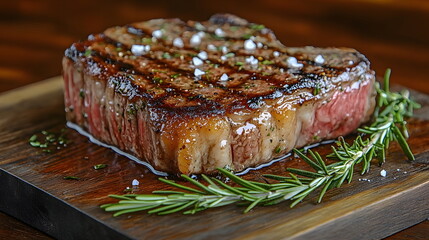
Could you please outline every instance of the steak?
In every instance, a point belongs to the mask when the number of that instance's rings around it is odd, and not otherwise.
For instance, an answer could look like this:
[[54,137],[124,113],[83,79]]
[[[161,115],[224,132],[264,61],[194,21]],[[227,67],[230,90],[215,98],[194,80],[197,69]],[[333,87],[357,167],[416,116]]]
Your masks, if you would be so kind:
[[375,106],[374,72],[365,56],[353,49],[345,48],[287,47],[278,41],[272,31],[262,25],[252,23],[231,14],[218,14],[203,22],[193,21],[184,22],[178,19],[158,19],[110,28],[99,34],[90,35],[87,40],[73,44],[66,50],[63,60],[63,74],[65,85],[65,108],[67,120],[78,125],[100,141],[117,147],[151,164],[155,169],[171,173],[212,173],[219,167],[229,167],[235,171],[265,163],[288,152],[294,148],[351,133],[362,123],[369,120]]

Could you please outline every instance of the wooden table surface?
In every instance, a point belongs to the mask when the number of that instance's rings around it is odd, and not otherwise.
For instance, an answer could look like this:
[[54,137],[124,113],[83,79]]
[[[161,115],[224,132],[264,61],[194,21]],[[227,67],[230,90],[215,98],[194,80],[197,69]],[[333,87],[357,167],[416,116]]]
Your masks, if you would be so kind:
[[[274,30],[280,40],[287,46],[296,46],[311,45],[324,47],[331,46],[342,46],[356,48],[369,58],[375,71],[381,76],[388,66],[393,70],[391,81],[425,93],[429,93],[429,79],[426,74],[429,69],[429,32],[426,27],[429,22],[429,0],[411,0],[407,1],[395,0],[386,1],[378,0],[352,0],[348,1],[332,0],[316,0],[298,1],[271,0],[259,1],[255,0],[177,1],[172,0],[144,1],[132,0],[120,1],[82,0],[68,1],[40,0],[36,1],[26,0],[0,1],[0,93],[61,74],[61,60],[64,50],[73,42],[87,37],[90,33],[99,32],[110,26],[156,18],[167,18],[176,17],[184,19],[205,20],[213,13],[222,12],[234,13],[253,22],[261,23]],[[0,212],[0,239],[50,239],[50,237]],[[390,237],[387,239],[429,239],[429,222],[425,221]]]

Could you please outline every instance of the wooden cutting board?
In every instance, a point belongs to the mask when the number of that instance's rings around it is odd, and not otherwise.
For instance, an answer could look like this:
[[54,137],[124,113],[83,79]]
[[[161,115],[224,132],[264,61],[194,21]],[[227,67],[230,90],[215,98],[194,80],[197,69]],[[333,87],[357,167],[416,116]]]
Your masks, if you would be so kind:
[[[244,207],[230,206],[213,209],[190,216],[178,214],[159,216],[137,213],[114,217],[100,209],[99,205],[114,201],[106,196],[110,194],[122,194],[124,189],[130,187],[133,179],[139,180],[140,186],[136,193],[147,193],[154,190],[171,189],[161,182],[143,166],[112,151],[96,145],[73,130],[67,129],[67,137],[72,142],[67,147],[48,154],[30,146],[27,140],[34,134],[45,130],[58,133],[65,127],[65,121],[61,78],[57,77],[0,95],[0,210],[17,218],[39,229],[56,238],[67,239],[224,239],[277,239],[281,238],[296,239],[375,239],[384,237],[429,218],[429,96],[412,92],[413,97],[424,106],[409,123],[410,135],[409,143],[416,156],[416,162],[409,163],[396,144],[392,144],[388,154],[387,162],[382,166],[373,165],[369,174],[362,176],[355,174],[353,183],[329,191],[321,204],[315,204],[317,194],[312,195],[294,208],[290,208],[288,202],[268,207],[259,207],[246,214],[242,213]],[[287,167],[305,168],[303,161],[290,157],[261,170],[249,172],[244,178],[264,181],[261,175],[267,173],[284,175]],[[107,164],[106,168],[95,170],[93,166],[100,163]],[[319,146],[316,151],[326,152],[329,146]],[[65,180],[64,176],[77,176],[80,180]],[[387,171],[387,177],[379,175],[382,169]]]

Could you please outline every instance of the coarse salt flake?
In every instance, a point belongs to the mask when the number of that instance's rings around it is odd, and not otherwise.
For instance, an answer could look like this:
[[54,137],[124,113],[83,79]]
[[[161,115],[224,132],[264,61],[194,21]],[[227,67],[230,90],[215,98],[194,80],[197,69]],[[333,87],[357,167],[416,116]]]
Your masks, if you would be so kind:
[[132,45],[131,50],[132,53],[137,56],[140,56],[148,52],[149,50],[150,52],[150,46],[148,45]]
[[299,68],[303,67],[303,64],[302,63],[298,63],[297,59],[294,57],[289,57],[287,60],[288,65],[293,68]]
[[208,50],[211,51],[215,51],[218,49],[212,44],[208,44],[207,47]]
[[255,42],[254,42],[250,39],[249,39],[244,42],[244,46],[245,50],[252,50],[256,49],[256,45]]
[[203,64],[203,62],[200,58],[196,57],[193,57],[192,62],[194,66],[198,66]]
[[387,171],[383,169],[383,170],[380,171],[380,175],[383,177],[386,177],[387,173]]
[[258,60],[258,59],[253,56],[249,56],[251,57],[247,57],[245,60],[247,64],[248,63],[251,65],[257,65],[259,61]]
[[219,37],[224,37],[225,36],[225,32],[220,28],[217,28],[215,31],[215,35]]
[[280,52],[276,51],[274,51],[273,54],[274,57],[279,57],[280,56]]
[[316,56],[314,61],[316,61],[314,62],[318,64],[322,64],[326,61],[325,60],[322,55],[318,55]]
[[197,68],[194,70],[194,76],[199,77],[205,74],[205,72]]
[[136,179],[135,178],[132,182],[132,186],[138,186],[139,185],[139,181]]
[[208,56],[207,52],[203,51],[202,51],[197,55],[200,59],[205,60],[207,60]]
[[201,38],[203,38],[205,36],[205,32],[201,31],[196,34]]
[[257,45],[258,48],[262,48],[263,46],[264,45],[260,42],[258,42]]
[[162,37],[163,33],[162,30],[156,30],[152,32],[152,35],[153,37],[158,39]]
[[220,81],[227,81],[229,78],[227,74],[225,73],[221,75],[223,76],[220,77]]
[[224,46],[223,47],[222,45],[221,50],[223,54],[227,54],[229,51],[228,47]]
[[183,48],[184,46],[183,40],[180,38],[175,38],[173,41],[173,46],[180,48]]
[[195,34],[191,37],[190,42],[190,43],[192,46],[196,46],[200,44],[201,42],[201,36],[199,34]]

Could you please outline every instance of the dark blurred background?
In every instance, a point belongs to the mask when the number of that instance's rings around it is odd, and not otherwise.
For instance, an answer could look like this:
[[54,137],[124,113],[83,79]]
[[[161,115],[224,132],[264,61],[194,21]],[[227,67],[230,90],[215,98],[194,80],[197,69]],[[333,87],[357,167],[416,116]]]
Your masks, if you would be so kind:
[[305,1],[293,0],[250,0],[176,1],[172,0],[140,1],[135,0],[117,1],[87,1],[83,0],[67,1],[43,0],[0,1],[0,89],[4,91],[61,74],[60,62],[64,50],[73,42],[85,38],[88,34],[102,31],[109,26],[118,25],[155,18],[171,18],[176,17],[184,19],[205,20],[213,13],[224,12],[234,13],[251,21],[264,24],[274,30],[279,38],[285,45],[292,46],[312,45],[317,46],[343,46],[355,48],[362,52],[372,61],[372,66],[380,76],[388,66],[393,69],[392,81],[429,93],[428,80],[426,72],[429,68],[429,32],[427,28],[429,21],[429,1],[421,0],[402,1],[398,0],[353,0],[349,1],[331,0],[309,0]]
[[[429,1],[423,0],[309,0],[305,1],[297,0],[215,0],[209,1],[139,0],[106,1],[96,0],[92,1],[82,0],[67,1],[49,0],[1,0],[0,5],[0,93],[9,90],[61,74],[61,60],[64,50],[73,42],[86,38],[89,34],[102,31],[108,27],[156,18],[177,18],[197,20],[205,20],[215,13],[224,12],[236,14],[253,22],[261,23],[274,30],[280,40],[287,46],[300,46],[304,45],[346,47],[356,48],[368,57],[380,77],[388,66],[394,70],[391,81],[429,94],[429,80],[427,72],[429,68]],[[47,236],[0,212],[0,238],[17,239],[47,239]],[[393,236],[388,239],[426,239],[429,235],[429,223],[425,222]]]

